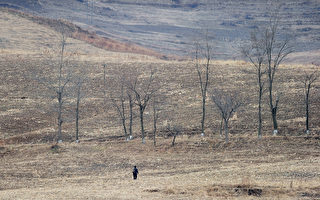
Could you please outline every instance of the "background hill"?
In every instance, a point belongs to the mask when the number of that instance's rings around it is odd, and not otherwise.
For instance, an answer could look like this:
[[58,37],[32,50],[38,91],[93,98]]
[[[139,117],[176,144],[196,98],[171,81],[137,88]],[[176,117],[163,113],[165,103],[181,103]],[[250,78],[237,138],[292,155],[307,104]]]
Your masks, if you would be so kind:
[[69,0],[61,1],[39,0],[17,1],[0,0],[0,6],[16,8],[21,10],[31,12],[37,15],[55,19],[62,18],[72,22],[87,30],[95,32],[99,35],[105,36],[125,42],[132,42],[165,54],[189,55],[193,41],[204,30],[208,30],[211,35],[216,47],[216,59],[239,59],[239,45],[245,41],[254,27],[265,23],[270,15],[270,11],[275,7],[279,8],[281,20],[281,34],[290,36],[297,53],[292,55],[291,61],[309,63],[316,61],[319,54],[320,38],[320,27],[319,23],[320,13],[319,1],[313,0],[280,1],[272,5],[271,1],[260,0],[238,1],[224,1],[220,0],[210,1],[205,0],[197,1],[190,0],[138,1],[121,0],[117,1],[105,0]]

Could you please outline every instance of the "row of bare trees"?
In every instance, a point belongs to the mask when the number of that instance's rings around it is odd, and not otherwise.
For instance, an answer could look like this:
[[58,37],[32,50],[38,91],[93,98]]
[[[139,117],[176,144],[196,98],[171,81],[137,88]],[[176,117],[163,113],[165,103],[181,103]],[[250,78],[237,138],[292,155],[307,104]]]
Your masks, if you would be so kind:
[[[282,40],[279,39],[279,17],[270,19],[268,26],[260,28],[251,33],[251,37],[248,45],[242,48],[242,53],[251,63],[254,69],[254,73],[256,77],[258,86],[258,125],[258,137],[262,138],[261,128],[262,130],[262,116],[261,111],[262,97],[265,91],[265,85],[267,88],[269,99],[269,104],[273,125],[273,135],[277,135],[278,131],[277,114],[280,99],[280,95],[275,96],[274,88],[273,88],[276,72],[284,59],[293,52],[293,47],[289,42],[289,38]],[[318,78],[319,74],[314,71],[310,73],[305,72],[302,81],[304,85],[305,94],[306,124],[306,133],[309,133],[309,101],[310,89],[312,88],[314,81]]]
[[195,43],[195,51],[194,64],[198,77],[200,87],[202,107],[201,130],[201,136],[205,136],[205,132],[206,106],[206,102],[208,94],[214,105],[217,107],[222,119],[221,121],[220,132],[222,131],[222,127],[224,123],[225,141],[228,142],[229,140],[229,121],[232,117],[239,107],[243,106],[245,102],[239,97],[238,93],[232,93],[222,89],[215,89],[211,91],[208,91],[210,81],[213,86],[214,81],[210,73],[210,67],[213,67],[211,62],[213,54],[213,48],[208,36],[206,32],[204,41]]
[[[150,69],[150,75],[146,78],[140,78],[141,74],[131,73],[130,75],[123,70],[117,79],[117,83],[120,88],[120,91],[113,88],[110,95],[110,99],[114,108],[116,109],[118,114],[121,121],[126,140],[129,140],[133,137],[132,134],[133,119],[134,111],[133,113],[134,106],[138,107],[140,123],[142,143],[145,143],[145,133],[144,114],[147,107],[152,101],[153,107],[154,128],[156,132],[156,123],[158,118],[156,110],[156,105],[154,97],[159,89],[159,87],[156,83],[155,76],[156,71],[154,69]],[[128,115],[129,117],[129,137],[126,130]],[[130,107],[129,108],[128,114],[126,107]],[[155,142],[155,136],[154,138],[154,144]]]
[[[270,20],[268,26],[258,29],[253,32],[247,45],[243,46],[241,50],[244,57],[252,64],[253,68],[252,74],[256,77],[258,88],[258,137],[262,138],[262,98],[265,92],[268,91],[269,97],[269,105],[273,126],[273,134],[276,135],[278,131],[277,114],[280,99],[280,95],[276,95],[273,86],[277,70],[282,62],[293,50],[289,43],[289,39],[283,40],[279,40],[278,36],[279,22],[278,17],[274,20]],[[130,140],[133,136],[132,132],[134,111],[137,106],[139,115],[142,143],[145,143],[145,126],[144,117],[146,108],[151,104],[153,115],[153,137],[154,145],[156,145],[157,122],[159,118],[157,104],[155,97],[160,87],[157,83],[155,69],[150,69],[149,75],[133,73],[127,74],[124,69],[116,79],[119,90],[114,90],[106,94],[107,87],[106,71],[107,65],[103,65],[104,104],[110,100],[118,115],[121,122],[126,140]],[[215,80],[212,80],[211,67],[214,67],[212,63],[213,55],[213,46],[207,33],[206,32],[203,42],[195,42],[194,64],[199,82],[199,86],[201,95],[201,106],[202,110],[201,125],[201,135],[205,136],[206,107],[208,96],[209,96],[221,116],[221,130],[224,123],[225,137],[227,143],[229,140],[229,121],[238,109],[246,103],[239,93],[231,92],[225,89],[214,89],[209,90],[210,86],[214,86]],[[57,116],[58,126],[57,141],[62,142],[62,130],[64,106],[67,94],[65,89],[69,85],[74,85],[76,103],[75,108],[76,141],[79,141],[79,129],[80,103],[83,96],[82,91],[83,85],[86,81],[85,74],[78,70],[78,74],[76,73],[67,72],[66,68],[68,64],[66,57],[67,35],[62,29],[61,34],[58,56],[58,62],[54,64],[56,68],[55,72],[54,79],[37,78],[37,79],[53,92],[57,101]],[[314,83],[320,75],[315,72],[310,73],[306,73],[303,80],[305,92],[306,120],[306,132],[309,133],[309,113],[310,91]],[[181,126],[169,124],[167,128],[167,132],[171,133],[173,137],[172,145],[174,145],[176,137],[182,130]]]
[[[252,65],[253,70],[246,71],[247,73],[252,74],[256,77],[258,88],[257,92],[258,94],[258,138],[262,138],[262,125],[263,121],[262,116],[262,99],[265,92],[268,92],[269,106],[273,127],[273,135],[277,135],[278,131],[277,113],[280,100],[280,92],[274,91],[274,85],[275,77],[280,65],[287,56],[293,52],[293,48],[290,43],[290,38],[280,39],[279,30],[279,25],[280,21],[278,16],[272,16],[266,26],[261,26],[252,32],[250,39],[247,43],[241,47],[241,53]],[[206,100],[208,93],[208,85],[210,84],[214,86],[215,80],[211,80],[213,75],[210,75],[210,67],[212,67],[211,60],[213,56],[212,47],[207,32],[204,36],[204,43],[196,42],[194,54],[195,66],[198,77],[200,88],[202,104],[201,134],[204,135],[205,120],[206,112]],[[227,143],[228,141],[228,122],[230,118],[238,108],[245,104],[246,100],[241,100],[238,94],[216,89],[211,92],[211,99],[216,107],[217,107],[222,117],[221,126],[225,124],[225,137]],[[306,133],[309,133],[309,102],[310,90],[319,76],[319,74],[315,72],[305,73],[303,81],[305,94],[306,129]]]
[[259,105],[258,116],[259,120],[258,137],[261,138],[262,119],[261,114],[261,101],[265,90],[263,89],[267,82],[267,87],[269,98],[269,104],[273,125],[273,135],[277,135],[278,131],[277,114],[280,99],[280,95],[275,96],[274,94],[275,92],[273,87],[276,73],[279,67],[282,62],[289,54],[293,52],[292,46],[289,43],[289,39],[281,40],[277,37],[279,26],[279,18],[269,20],[268,26],[260,28],[251,33],[251,37],[248,45],[242,48],[242,53],[251,63],[255,70],[255,74],[258,81],[259,92],[258,105]]
[[[59,42],[57,45],[57,51],[55,48],[51,51],[45,52],[43,56],[45,60],[43,60],[45,68],[41,70],[46,71],[39,74],[40,69],[32,74],[33,78],[46,87],[50,93],[49,96],[56,100],[56,104],[54,106],[54,111],[57,115],[57,124],[58,130],[56,140],[60,144],[63,140],[62,133],[63,129],[62,126],[66,118],[65,115],[70,112],[70,108],[75,101],[74,110],[70,113],[74,113],[75,125],[75,136],[76,142],[79,142],[79,130],[80,108],[81,99],[84,97],[83,88],[84,85],[87,80],[85,73],[85,69],[71,60],[77,54],[73,52],[67,52],[68,41],[68,33],[61,24],[59,35]],[[45,73],[49,68],[50,74]]]

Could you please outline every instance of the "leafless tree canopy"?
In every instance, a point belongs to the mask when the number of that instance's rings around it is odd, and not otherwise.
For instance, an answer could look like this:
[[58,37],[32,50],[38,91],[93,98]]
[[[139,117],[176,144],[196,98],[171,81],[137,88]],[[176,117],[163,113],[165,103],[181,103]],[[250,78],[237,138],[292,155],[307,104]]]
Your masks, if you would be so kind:
[[212,56],[212,46],[209,40],[208,33],[206,33],[204,42],[195,42],[194,46],[195,46],[194,58],[195,60],[195,66],[198,76],[199,81],[202,100],[202,109],[201,128],[201,134],[205,135],[204,134],[205,119],[206,113],[206,104],[207,94],[209,82],[210,67]]
[[229,141],[228,132],[228,124],[230,119],[237,110],[237,109],[243,105],[244,105],[243,100],[242,101],[238,94],[239,93],[229,93],[222,90],[214,90],[211,96],[211,98],[213,102],[218,109],[224,121],[225,127],[225,139],[227,143]]
[[266,52],[267,72],[268,78],[269,102],[270,108],[273,124],[274,133],[272,134],[276,135],[278,131],[277,114],[279,99],[280,98],[279,94],[274,102],[273,86],[275,75],[278,68],[281,63],[289,54],[293,52],[293,48],[290,44],[290,40],[288,37],[284,40],[280,40],[278,34],[279,22],[279,18],[280,17],[276,16],[271,17],[267,27],[263,28],[264,36],[262,41]]
[[303,83],[304,87],[304,97],[305,107],[306,125],[306,132],[308,135],[309,131],[309,120],[310,114],[309,116],[310,98],[310,93],[311,89],[314,85],[314,82],[319,78],[319,74],[317,70],[310,73],[304,72],[304,75],[302,80],[299,80]]
[[142,143],[145,143],[145,139],[144,120],[144,112],[150,101],[158,90],[159,86],[156,85],[155,78],[155,71],[151,69],[149,78],[145,79],[146,80],[139,79],[139,76],[135,77],[135,80],[131,82],[131,81],[127,82],[127,86],[129,90],[133,93],[134,98],[134,102],[139,108],[140,115],[141,133],[142,139]]
[[252,65],[254,69],[254,71],[246,71],[247,74],[253,74],[256,76],[258,87],[258,137],[261,138],[262,136],[262,97],[264,93],[264,88],[266,81],[265,76],[267,72],[266,61],[266,48],[264,48],[264,37],[257,30],[251,33],[251,37],[249,43],[249,45],[245,46],[243,46],[241,50],[244,57],[249,60]]

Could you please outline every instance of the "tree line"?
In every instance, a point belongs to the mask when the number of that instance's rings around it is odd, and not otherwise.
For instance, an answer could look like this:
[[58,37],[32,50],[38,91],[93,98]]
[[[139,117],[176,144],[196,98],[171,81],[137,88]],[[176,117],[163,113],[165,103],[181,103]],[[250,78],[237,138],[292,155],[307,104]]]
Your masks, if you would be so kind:
[[[280,19],[276,17],[270,19],[266,26],[259,27],[251,33],[250,37],[246,43],[240,49],[243,58],[247,60],[250,65],[251,70],[247,71],[248,75],[254,76],[256,80],[258,98],[257,121],[258,127],[257,134],[258,138],[262,138],[262,98],[267,92],[270,116],[273,126],[273,135],[278,135],[278,130],[277,113],[281,100],[281,94],[275,90],[273,86],[277,72],[284,59],[293,52],[293,47],[289,38],[284,39],[280,39],[279,30]],[[111,92],[107,92],[108,85],[106,75],[106,68],[108,67],[105,63],[103,66],[103,92],[104,104],[111,101],[113,109],[115,109],[122,126],[124,136],[127,141],[133,139],[133,123],[134,111],[137,107],[140,124],[140,130],[142,143],[145,143],[145,112],[147,107],[152,107],[153,129],[153,142],[156,146],[157,122],[159,117],[158,112],[159,110],[157,97],[161,88],[157,81],[157,72],[155,67],[151,69],[141,78],[142,74],[123,71],[115,78],[119,89]],[[214,78],[211,73],[211,69],[215,67],[212,61],[214,57],[214,46],[210,40],[209,34],[205,33],[201,40],[194,42],[194,48],[192,61],[198,78],[199,91],[201,99],[201,108],[200,135],[205,136],[207,100],[211,100],[217,109],[221,118],[220,132],[224,129],[224,138],[227,143],[229,140],[229,121],[240,107],[244,106],[247,102],[241,96],[242,94],[238,92],[231,92],[226,89],[209,89],[215,82]],[[66,58],[66,50],[68,33],[61,28],[61,35],[58,53],[59,57],[58,62],[55,63],[56,73],[54,79],[49,79],[38,78],[39,82],[43,83],[54,95],[57,103],[56,109],[57,115],[57,142],[62,142],[62,128],[63,120],[62,115],[65,110],[64,106],[68,93],[66,90],[66,85],[73,85],[75,93],[76,104],[75,113],[76,141],[79,142],[79,124],[81,99],[83,98],[83,86],[87,80],[84,72],[80,70],[76,73],[66,72],[69,64]],[[304,88],[305,120],[305,133],[310,134],[309,124],[310,92],[319,76],[317,70],[310,73],[305,72],[302,81]],[[171,121],[166,127],[166,131],[173,137],[172,146],[175,144],[176,136],[181,133],[183,128],[177,124]]]

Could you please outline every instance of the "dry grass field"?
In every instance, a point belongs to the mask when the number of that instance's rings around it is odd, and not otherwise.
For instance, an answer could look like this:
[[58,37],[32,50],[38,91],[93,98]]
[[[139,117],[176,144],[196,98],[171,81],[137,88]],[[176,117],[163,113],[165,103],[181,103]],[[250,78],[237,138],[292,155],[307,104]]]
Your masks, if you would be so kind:
[[[58,146],[47,144],[7,145],[1,148],[1,165],[0,195],[1,199],[320,199],[320,178],[319,137],[265,137],[261,140],[247,136],[235,136],[227,146],[220,137],[208,138],[178,136],[176,147],[171,147],[171,139],[158,138],[159,144],[154,148],[151,141],[143,145],[138,138],[127,143],[121,140],[109,140],[102,142],[96,140],[84,141],[79,144],[73,143],[65,143]],[[132,180],[131,172],[133,165],[137,165],[140,172],[137,181]],[[261,191],[249,195],[248,191]]]
[[[57,50],[57,45],[60,39],[60,35],[55,30],[59,28],[58,21],[56,20],[47,20],[44,18],[38,18],[31,15],[21,13],[16,11],[0,8],[0,26],[2,27],[0,30],[0,49],[1,55],[15,55],[33,57],[37,57],[44,52],[52,49]],[[110,44],[106,45],[102,38],[92,35],[85,36],[84,32],[79,32],[69,33],[75,35],[68,39],[68,52],[75,52],[79,55],[77,59],[83,61],[88,60],[97,62],[107,60],[113,62],[120,60],[123,61],[129,61],[139,62],[139,60],[147,61],[155,59],[153,57],[141,54],[127,53],[121,53],[126,52],[139,51],[128,47],[128,50],[124,49],[123,44],[119,43]],[[112,49],[114,48],[109,46],[119,46],[119,52],[110,51],[106,51],[93,45],[100,46],[97,42],[102,42],[107,48]],[[92,45],[92,42],[88,41],[88,36],[95,37],[97,43]],[[63,24],[66,30],[72,29],[72,28],[76,29],[76,26],[71,28],[67,24]],[[74,39],[79,37],[83,40]]]
[[[281,96],[279,108],[279,136],[271,137],[271,121],[265,94],[263,101],[263,138],[258,140],[256,134],[257,125],[256,120],[257,96],[254,76],[245,72],[250,69],[249,64],[242,61],[214,61],[211,66],[211,77],[210,92],[215,88],[224,89],[230,92],[238,91],[245,104],[230,121],[230,143],[226,144],[219,134],[220,116],[208,98],[206,133],[206,137],[200,137],[201,100],[197,76],[193,63],[186,61],[166,61],[144,55],[106,51],[76,39],[68,39],[67,54],[71,56],[66,67],[69,71],[76,73],[82,71],[87,80],[84,85],[84,96],[81,103],[80,122],[80,143],[74,143],[74,108],[75,104],[74,87],[71,82],[67,86],[67,100],[65,104],[63,131],[63,143],[55,144],[57,131],[57,121],[55,93],[48,89],[38,78],[42,78],[49,82],[57,76],[57,66],[52,64],[57,60],[47,58],[55,55],[52,50],[57,50],[59,35],[54,30],[8,12],[0,12],[0,37],[1,41],[0,60],[0,199],[247,199],[320,199],[320,104],[319,81],[315,83],[311,96],[310,121],[311,135],[304,135],[304,121],[303,86],[300,82],[304,71],[310,72],[319,68],[313,65],[285,65],[281,66],[276,77],[275,89]],[[151,68],[156,70],[155,77],[160,88],[157,94],[159,101],[159,129],[156,148],[152,142],[152,113],[148,107],[145,114],[146,129],[148,136],[146,144],[141,144],[138,117],[134,118],[133,134],[134,140],[125,142],[117,113],[108,98],[104,104],[103,89],[103,64],[106,64],[107,94],[118,92],[120,87],[116,78],[124,72],[128,76],[139,74],[139,83],[147,78]],[[164,131],[167,123],[183,126],[182,134],[178,136],[174,147],[170,146],[172,138]],[[138,180],[132,180],[131,171],[136,164],[140,172]]]

